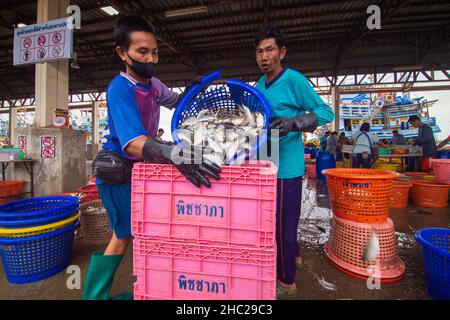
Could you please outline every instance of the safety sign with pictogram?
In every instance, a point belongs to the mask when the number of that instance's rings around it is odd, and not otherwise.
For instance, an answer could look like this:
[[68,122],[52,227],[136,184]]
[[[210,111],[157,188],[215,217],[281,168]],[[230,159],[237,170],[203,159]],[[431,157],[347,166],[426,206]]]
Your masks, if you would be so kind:
[[23,53],[22,54],[21,57],[22,61],[27,62],[31,61],[33,58],[33,51],[29,50],[25,50],[21,52]]
[[64,43],[63,34],[65,33],[61,32],[56,32],[51,35],[52,43],[53,44],[59,44]]
[[36,55],[39,60],[42,60],[47,57],[47,52],[45,48],[40,48],[36,50]]
[[54,46],[52,49],[52,55],[55,57],[57,57],[61,55],[63,51],[62,47],[60,46]]
[[41,136],[41,158],[48,159],[52,159],[56,157],[56,150],[55,146],[56,142],[56,137],[48,136]]
[[19,136],[18,139],[18,144],[23,153],[25,158],[27,157],[27,136]]
[[73,44],[73,29],[69,28],[67,19],[63,18],[14,29],[14,65],[38,63],[44,63],[48,61],[52,61],[72,58]]
[[32,47],[33,43],[33,39],[29,37],[25,37],[22,42],[22,45],[23,49],[30,49]]
[[43,34],[38,36],[37,37],[37,43],[39,47],[43,47],[47,45],[48,45],[47,36],[48,35]]

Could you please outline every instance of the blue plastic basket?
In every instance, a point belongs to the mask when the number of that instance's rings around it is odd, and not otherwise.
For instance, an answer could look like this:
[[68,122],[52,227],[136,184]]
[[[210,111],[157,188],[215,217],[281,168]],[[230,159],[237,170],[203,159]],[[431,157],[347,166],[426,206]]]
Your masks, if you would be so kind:
[[[269,117],[272,115],[269,103],[262,93],[255,88],[240,80],[230,79],[226,81],[225,85],[220,85],[215,88],[208,89],[209,85],[221,78],[221,71],[218,70],[203,77],[200,83],[193,85],[183,97],[178,104],[172,119],[171,128],[173,139],[176,144],[180,144],[181,142],[177,134],[177,130],[184,120],[188,117],[193,116],[197,116],[200,111],[207,109],[214,111],[221,109],[236,110],[242,103],[246,106],[253,112],[260,112],[265,118],[265,127],[267,130],[269,123]],[[257,140],[250,154],[255,154],[268,138],[265,130],[264,132]]]
[[428,292],[434,299],[441,300],[450,300],[450,229],[442,228],[429,228],[416,231],[415,236],[416,240],[422,245],[424,260],[427,286]]
[[51,197],[43,197],[14,201],[0,206],[0,226],[11,228],[19,228],[36,226],[50,223],[66,219],[75,213],[79,208],[79,198],[70,196],[55,196]]
[[79,218],[76,222],[64,228],[49,233],[31,237],[23,238],[12,238],[10,239],[0,238],[0,254],[7,280],[11,283],[16,284],[23,284],[37,281],[48,278],[58,273],[68,267],[70,260],[74,235],[74,229],[79,223]]
[[62,210],[57,214],[46,216],[41,218],[29,219],[20,219],[20,217],[17,219],[12,219],[4,221],[0,220],[0,228],[16,229],[19,228],[26,228],[45,225],[60,221],[67,219],[76,214],[79,210],[79,206],[73,206]]

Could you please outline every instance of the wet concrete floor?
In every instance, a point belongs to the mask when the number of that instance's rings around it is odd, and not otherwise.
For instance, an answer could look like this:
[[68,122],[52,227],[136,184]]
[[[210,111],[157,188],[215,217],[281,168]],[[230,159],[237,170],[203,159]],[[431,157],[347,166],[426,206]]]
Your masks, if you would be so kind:
[[[430,227],[450,227],[450,208],[440,209],[432,209],[415,207],[411,204],[405,209],[392,209],[390,215],[395,227],[399,255],[406,265],[405,276],[400,280],[393,283],[381,283],[379,289],[368,289],[366,281],[351,277],[333,267],[327,260],[324,254],[323,245],[328,242],[330,234],[330,219],[332,215],[331,211],[326,183],[305,178],[303,185],[302,214],[298,229],[298,238],[305,268],[297,272],[296,282],[300,289],[299,295],[285,299],[293,300],[314,299],[324,300],[331,299],[379,300],[384,299],[390,300],[431,299],[426,290],[425,276],[420,245],[414,239],[414,232],[419,229]],[[68,289],[67,282],[71,275],[64,271],[48,279],[31,284],[21,285],[12,285],[7,282],[3,271],[0,271],[0,299],[23,299],[66,300],[81,299],[82,294],[80,289]],[[71,264],[79,267],[81,271],[81,284],[83,283],[91,253],[96,250],[105,248],[106,244],[87,244],[78,234],[75,239]],[[132,251],[130,247],[117,272],[112,291],[113,295],[125,291],[132,291],[135,279],[132,275]],[[323,277],[327,284],[320,282]]]

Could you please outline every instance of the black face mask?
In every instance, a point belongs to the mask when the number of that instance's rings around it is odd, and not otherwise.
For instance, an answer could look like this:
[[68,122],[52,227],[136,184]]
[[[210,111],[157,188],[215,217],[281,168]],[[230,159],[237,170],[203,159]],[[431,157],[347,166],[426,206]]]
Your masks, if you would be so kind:
[[130,69],[136,74],[141,77],[146,79],[150,79],[153,77],[156,64],[152,63],[144,63],[137,61],[132,58],[127,54],[127,55],[132,62],[131,66],[130,64],[128,64],[125,60],[125,62]]

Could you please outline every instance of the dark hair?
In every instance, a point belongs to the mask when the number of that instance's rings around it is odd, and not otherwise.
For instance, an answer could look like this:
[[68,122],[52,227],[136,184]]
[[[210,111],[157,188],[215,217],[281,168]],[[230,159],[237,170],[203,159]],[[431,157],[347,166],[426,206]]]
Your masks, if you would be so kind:
[[370,124],[368,123],[363,123],[360,128],[360,131],[364,131],[368,132],[370,129]]
[[164,132],[164,129],[163,128],[159,128],[158,131],[158,132],[162,132],[160,131]]
[[392,133],[395,134],[393,133],[398,133],[398,130],[393,130]]
[[128,50],[130,45],[130,38],[129,34],[132,32],[137,31],[149,32],[150,33],[155,34],[155,29],[153,25],[148,21],[141,17],[137,16],[126,16],[119,19],[116,23],[114,27],[114,37],[116,44],[116,46],[120,46]]
[[331,134],[331,132],[330,131],[326,131],[325,134]]
[[285,40],[284,36],[280,30],[279,28],[269,26],[264,29],[259,33],[256,35],[255,40],[255,46],[257,47],[262,40],[273,38],[275,39],[277,45],[280,49],[284,47],[285,47]]
[[342,132],[339,134],[345,136],[345,132]]
[[410,116],[408,120],[409,123],[417,121],[420,121],[420,118],[419,117],[414,115],[415,116]]
[[337,132],[335,130],[333,133],[332,131],[332,135],[337,135]]

